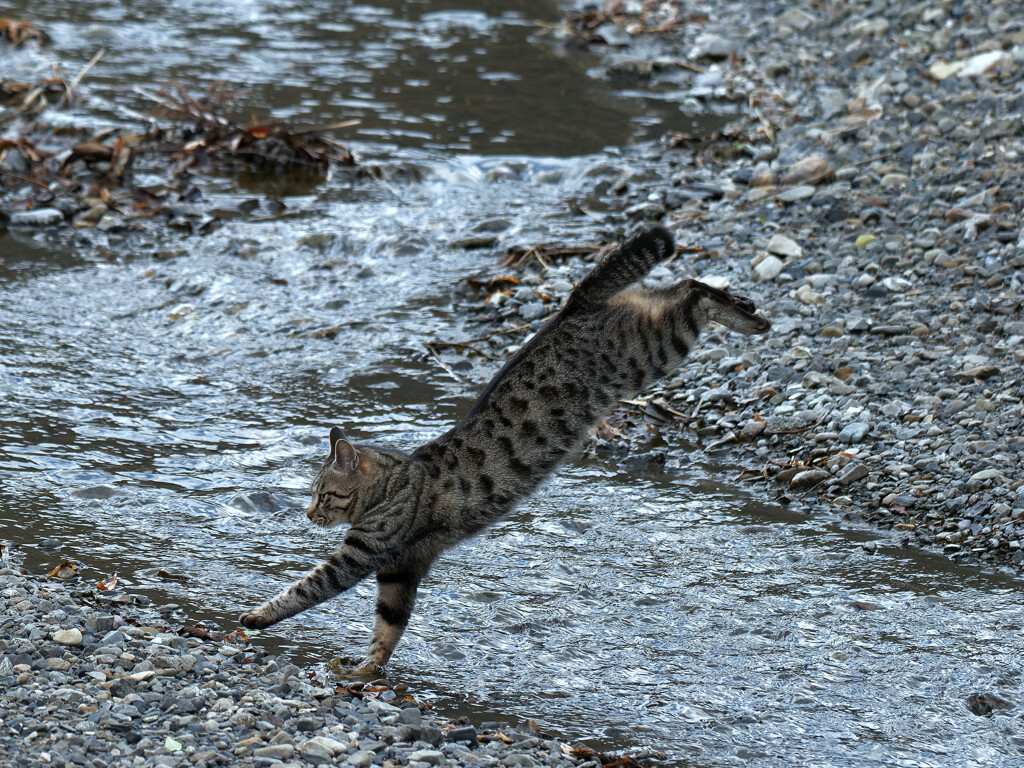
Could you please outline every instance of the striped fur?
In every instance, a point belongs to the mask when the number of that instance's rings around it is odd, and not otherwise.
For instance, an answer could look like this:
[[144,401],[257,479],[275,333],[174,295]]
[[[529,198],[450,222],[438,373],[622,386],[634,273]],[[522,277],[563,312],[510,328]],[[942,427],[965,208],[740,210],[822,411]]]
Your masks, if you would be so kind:
[[664,229],[652,229],[627,239],[587,276],[569,297],[565,307],[503,366],[465,417],[450,430],[408,455],[347,442],[337,427],[330,432],[330,456],[314,479],[308,518],[319,526],[351,524],[343,545],[303,579],[241,619],[247,627],[265,627],[303,611],[376,574],[378,587],[374,636],[362,668],[372,669],[388,661],[409,620],[420,583],[439,553],[492,524],[531,494],[582,441],[593,425],[619,400],[633,396],[678,366],[711,321],[745,334],[764,333],[771,327],[750,302],[690,279],[658,290],[630,286],[675,250],[671,236]]

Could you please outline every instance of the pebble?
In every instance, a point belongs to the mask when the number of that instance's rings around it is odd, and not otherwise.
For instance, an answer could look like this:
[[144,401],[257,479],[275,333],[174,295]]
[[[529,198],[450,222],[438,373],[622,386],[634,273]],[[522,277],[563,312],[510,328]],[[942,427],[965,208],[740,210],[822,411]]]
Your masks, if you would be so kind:
[[[419,706],[395,707],[395,691],[387,690],[360,700],[334,696],[333,690],[308,683],[299,668],[244,642],[202,640],[177,634],[182,624],[173,625],[139,603],[117,603],[117,613],[106,613],[93,584],[76,580],[61,582],[6,567],[20,558],[19,550],[5,546],[0,574],[0,708],[4,722],[0,732],[0,763],[14,765],[46,764],[130,768],[137,766],[281,765],[346,765],[364,768],[376,764],[435,766],[493,766],[501,759],[519,760],[521,765],[548,764],[548,742],[535,738],[496,747],[479,744],[474,726],[455,726],[424,716]],[[558,748],[558,768],[569,768],[586,761],[562,754]],[[4,620],[11,597],[17,606],[16,621]],[[69,624],[81,621],[90,629],[87,633]]]
[[781,202],[792,203],[811,198],[815,194],[816,188],[811,185],[799,185],[779,192],[776,196]]
[[443,752],[435,750],[418,750],[408,755],[408,759],[410,763],[415,762],[427,763],[429,765],[443,765],[445,761],[445,757]]
[[776,256],[772,255],[767,255],[754,266],[754,274],[756,279],[763,282],[774,280],[782,271],[784,267],[783,261]]
[[798,258],[803,255],[803,251],[799,245],[791,239],[781,234],[776,234],[771,237],[766,247],[767,252],[773,254],[786,258]]
[[47,226],[57,224],[63,221],[64,217],[63,213],[59,210],[55,208],[39,208],[28,211],[17,211],[10,214],[10,223],[15,225],[38,226]]
[[78,646],[82,644],[83,640],[82,632],[76,628],[61,630],[54,633],[52,637],[53,641],[58,644],[68,646]]
[[784,185],[799,185],[816,183],[824,177],[828,170],[828,163],[821,156],[812,156],[798,161],[792,165],[779,182]]
[[789,482],[791,489],[798,491],[810,489],[831,478],[831,474],[827,470],[819,469],[808,469],[799,472],[792,477]]
[[851,462],[844,467],[836,476],[837,482],[844,487],[864,478],[869,474],[867,467],[859,462]]
[[1004,475],[1000,470],[994,469],[985,469],[971,475],[967,483],[971,486],[975,486],[992,481],[1002,482],[1006,479]]
[[863,422],[855,422],[845,426],[839,433],[838,438],[841,442],[852,444],[862,442],[866,437],[870,431],[870,425]]
[[522,305],[519,309],[520,316],[525,320],[533,320],[542,317],[548,313],[548,310],[542,302],[535,301]]

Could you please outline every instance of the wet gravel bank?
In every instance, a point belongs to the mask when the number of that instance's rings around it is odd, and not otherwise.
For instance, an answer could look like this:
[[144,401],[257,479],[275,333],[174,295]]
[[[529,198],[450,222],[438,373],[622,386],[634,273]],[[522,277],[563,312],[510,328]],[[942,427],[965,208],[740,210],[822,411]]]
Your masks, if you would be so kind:
[[115,766],[255,766],[341,764],[364,768],[368,766],[500,765],[505,766],[598,766],[600,757],[584,750],[578,755],[530,725],[489,729],[437,719],[408,691],[365,682],[330,683],[247,642],[244,636],[170,623],[142,604],[146,600],[118,588],[106,592],[77,578],[67,581],[24,572],[5,543],[0,564],[0,765]]
[[[601,52],[605,77],[639,72],[637,87],[673,91],[684,113],[737,107],[743,116],[708,144],[670,135],[667,149],[645,148],[624,156],[621,178],[596,190],[625,213],[600,218],[607,241],[631,227],[653,222],[669,224],[687,250],[649,278],[654,285],[691,275],[753,298],[775,324],[767,340],[712,333],[674,379],[645,396],[653,423],[695,437],[706,449],[735,463],[744,480],[765,481],[770,495],[813,513],[828,505],[848,517],[893,529],[906,543],[941,548],[954,557],[972,556],[1022,568],[1024,558],[1024,292],[1024,237],[1019,222],[1024,199],[1024,29],[1008,3],[846,3],[694,3],[687,7],[702,23],[680,23],[663,34],[628,34],[642,28],[631,4],[619,4],[596,31],[619,47],[590,47]],[[557,307],[585,269],[579,260],[530,260],[517,272],[518,286],[492,283],[469,293],[468,305],[488,300],[478,314],[507,328],[543,317]],[[512,333],[482,343],[488,355],[508,354]],[[647,29],[656,24],[659,4],[648,4]]]

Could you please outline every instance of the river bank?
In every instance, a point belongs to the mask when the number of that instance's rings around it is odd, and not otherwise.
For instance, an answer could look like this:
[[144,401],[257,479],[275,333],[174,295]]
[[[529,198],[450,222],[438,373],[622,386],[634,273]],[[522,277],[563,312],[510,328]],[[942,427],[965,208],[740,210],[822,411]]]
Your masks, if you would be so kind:
[[263,650],[240,631],[226,633],[210,626],[167,621],[142,597],[119,588],[115,579],[96,586],[84,583],[71,565],[57,566],[49,576],[30,574],[19,566],[18,549],[0,541],[0,766],[234,766],[263,766],[339,764],[366,767],[465,765],[480,766],[600,766],[603,756],[554,741],[530,721],[518,728],[476,727],[439,718],[402,686],[391,687],[362,680],[339,685]]

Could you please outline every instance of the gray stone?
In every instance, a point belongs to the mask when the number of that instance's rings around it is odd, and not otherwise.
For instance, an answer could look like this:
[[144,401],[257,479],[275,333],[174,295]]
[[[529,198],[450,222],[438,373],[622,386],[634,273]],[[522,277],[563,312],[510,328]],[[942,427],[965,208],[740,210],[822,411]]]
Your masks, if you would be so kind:
[[398,715],[397,723],[409,725],[419,725],[422,718],[422,713],[417,707],[405,707]]
[[765,249],[770,253],[787,258],[800,258],[803,254],[803,250],[795,241],[783,235],[777,233],[772,236]]
[[444,754],[440,751],[434,750],[418,750],[408,755],[409,762],[422,762],[434,765],[443,765],[445,760]]
[[520,316],[525,320],[533,320],[542,317],[547,314],[548,310],[542,302],[534,301],[523,305],[519,309]]
[[835,477],[840,486],[847,486],[867,476],[869,471],[866,466],[858,462],[852,462],[844,467]]
[[870,431],[870,425],[863,422],[855,422],[846,426],[839,432],[838,439],[842,442],[849,444],[859,443],[863,441]]
[[783,202],[790,203],[811,198],[815,193],[815,187],[811,185],[800,185],[784,190],[776,195],[777,199]]
[[357,768],[367,768],[372,762],[375,756],[374,752],[366,750],[360,750],[347,758],[346,763],[354,766]]
[[463,742],[475,747],[479,744],[477,731],[474,726],[470,725],[460,727],[451,729],[447,732],[446,737],[449,742]]
[[819,485],[826,480],[830,479],[831,475],[827,470],[817,469],[809,469],[796,473],[790,481],[790,488],[796,491],[808,490]]
[[55,208],[40,208],[29,211],[18,211],[10,214],[10,223],[15,225],[36,226],[47,226],[59,223],[63,221],[64,217],[61,211]]

